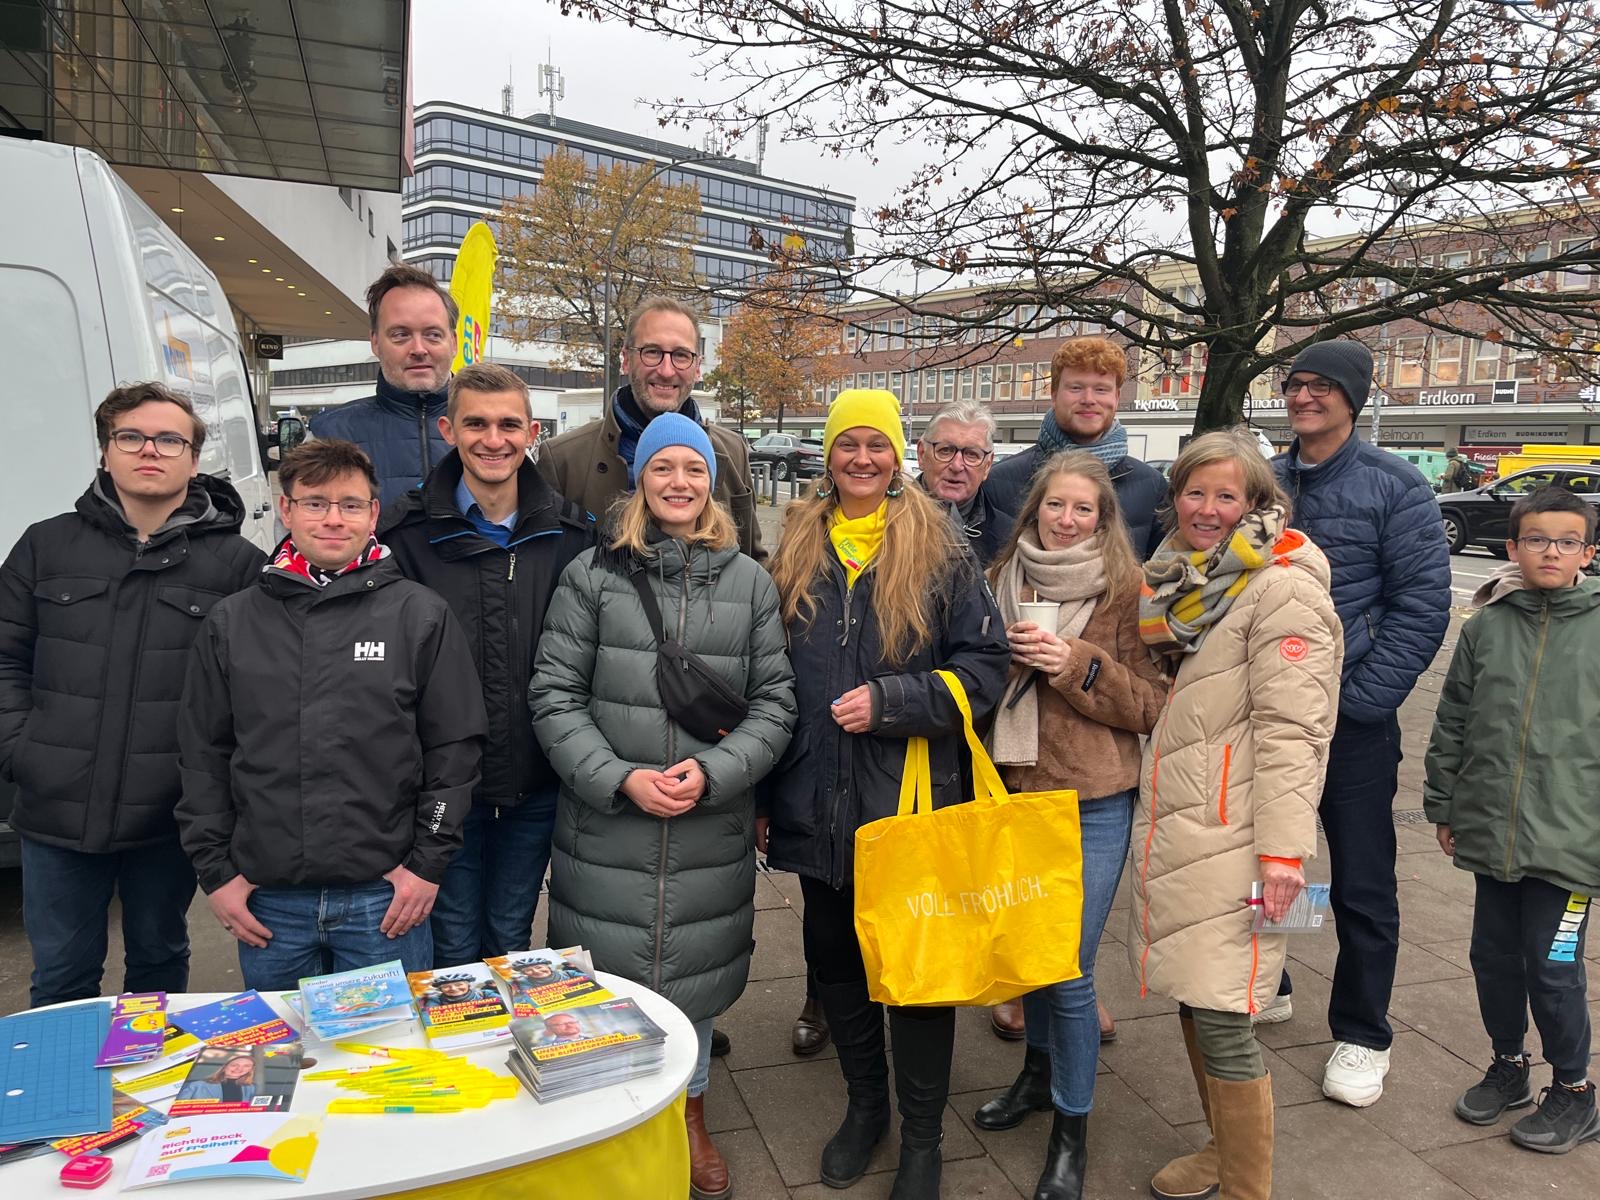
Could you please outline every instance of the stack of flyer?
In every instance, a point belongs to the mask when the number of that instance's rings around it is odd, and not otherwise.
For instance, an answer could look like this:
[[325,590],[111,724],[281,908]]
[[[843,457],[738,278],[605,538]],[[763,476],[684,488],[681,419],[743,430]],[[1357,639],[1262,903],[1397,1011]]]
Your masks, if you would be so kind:
[[459,966],[408,974],[407,978],[429,1045],[441,1049],[463,1049],[502,1042],[509,1038],[511,1013],[496,984],[494,975],[484,962],[476,962]]
[[546,948],[517,952],[503,956],[489,958],[484,961],[504,983],[510,997],[513,1017],[526,1018],[611,999],[613,995],[594,979],[592,958],[581,946],[558,950]]
[[116,1087],[151,1105],[175,1096],[186,1079],[197,1055],[207,1043],[220,1047],[262,1045],[298,1040],[299,1034],[271,1008],[257,992],[250,990],[198,1007],[167,1014],[159,1056],[151,1062],[113,1070]]
[[631,1000],[622,998],[511,1021],[514,1049],[506,1064],[539,1103],[543,1103],[650,1074],[662,1069],[666,1033]]
[[411,993],[401,961],[394,961],[370,967],[300,980],[299,1009],[309,1029],[325,1042],[362,1034],[400,1022],[415,1019],[416,1014]]
[[166,1038],[166,992],[123,993],[114,1002],[109,1032],[95,1060],[96,1068],[119,1067],[149,1062],[161,1056]]

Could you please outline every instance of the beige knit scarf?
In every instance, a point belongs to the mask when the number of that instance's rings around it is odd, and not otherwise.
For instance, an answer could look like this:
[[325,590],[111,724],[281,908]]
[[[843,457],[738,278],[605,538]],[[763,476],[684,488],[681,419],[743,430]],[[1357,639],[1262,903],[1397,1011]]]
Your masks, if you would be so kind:
[[[1002,569],[997,582],[996,599],[1007,628],[1023,618],[1019,604],[1025,600],[1045,600],[1061,602],[1055,633],[1064,640],[1081,636],[1096,605],[1107,589],[1102,537],[1098,534],[1079,544],[1060,550],[1042,549],[1035,528],[1024,529],[1015,554]],[[999,708],[988,740],[992,757],[997,764],[1034,766],[1038,761],[1039,713],[1036,684],[1041,678],[1034,669],[1013,665],[1003,703]]]

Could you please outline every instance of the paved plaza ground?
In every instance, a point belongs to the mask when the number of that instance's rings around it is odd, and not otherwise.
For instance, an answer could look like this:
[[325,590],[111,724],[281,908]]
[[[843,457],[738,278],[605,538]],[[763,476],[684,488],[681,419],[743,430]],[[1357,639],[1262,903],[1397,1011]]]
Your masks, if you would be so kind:
[[[1406,757],[1396,804],[1403,942],[1390,1016],[1396,1030],[1391,1073],[1383,1100],[1361,1112],[1320,1098],[1321,1069],[1330,1051],[1325,1013],[1336,944],[1331,931],[1294,940],[1295,1017],[1290,1023],[1261,1029],[1278,1105],[1276,1196],[1280,1200],[1519,1200],[1600,1197],[1600,1142],[1561,1158],[1518,1150],[1503,1136],[1511,1120],[1487,1129],[1465,1125],[1450,1111],[1456,1095],[1480,1077],[1488,1058],[1468,963],[1472,882],[1439,852],[1430,826],[1421,820],[1422,757],[1440,684],[1461,623],[1458,615],[1439,657],[1401,713]],[[804,993],[799,887],[793,875],[764,874],[758,879],[755,958],[746,994],[719,1023],[734,1042],[730,1056],[714,1063],[706,1118],[733,1170],[738,1200],[813,1200],[840,1195],[818,1182],[819,1151],[843,1109],[843,1087],[831,1048],[813,1060],[796,1060],[789,1048],[790,1028]],[[1089,1200],[1146,1196],[1150,1174],[1171,1157],[1202,1141],[1205,1131],[1171,1002],[1139,998],[1123,942],[1128,915],[1125,885],[1106,932],[1096,969],[1098,989],[1119,1022],[1119,1038],[1103,1052],[1090,1140]],[[1034,1116],[1017,1129],[996,1134],[976,1128],[972,1111],[1016,1075],[1023,1050],[990,1034],[985,1010],[961,1010],[944,1151],[946,1200],[1031,1197],[1049,1127],[1048,1113]],[[0,874],[0,1013],[26,1007],[29,958],[21,926],[18,875]],[[197,990],[236,991],[240,985],[234,946],[198,899],[191,914],[196,946],[192,986]],[[884,1200],[893,1181],[894,1138],[879,1149],[870,1174],[848,1193],[854,1200]],[[1600,937],[1589,937],[1591,1011],[1600,1024]],[[1326,879],[1326,863],[1309,864],[1312,879]],[[762,514],[769,538],[775,538],[775,513]],[[1548,1084],[1548,1066],[1536,1065],[1536,1085]],[[120,943],[114,932],[111,962],[120,965]]]

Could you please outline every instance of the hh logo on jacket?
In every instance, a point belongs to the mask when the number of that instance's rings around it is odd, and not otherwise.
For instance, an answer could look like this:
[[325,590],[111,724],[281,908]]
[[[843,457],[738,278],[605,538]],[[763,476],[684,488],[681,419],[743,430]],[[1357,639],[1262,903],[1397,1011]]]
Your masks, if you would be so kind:
[[354,661],[358,662],[371,661],[384,661],[385,655],[385,643],[381,641],[359,641],[354,644]]

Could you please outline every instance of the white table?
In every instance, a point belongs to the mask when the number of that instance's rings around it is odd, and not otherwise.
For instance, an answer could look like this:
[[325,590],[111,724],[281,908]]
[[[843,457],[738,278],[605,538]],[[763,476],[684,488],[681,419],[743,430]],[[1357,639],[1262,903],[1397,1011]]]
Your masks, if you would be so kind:
[[[317,1153],[304,1184],[256,1180],[196,1181],[142,1189],[127,1195],[180,1200],[328,1200],[381,1196],[517,1167],[619,1135],[658,1115],[686,1090],[698,1051],[693,1026],[679,1010],[657,993],[601,971],[597,978],[618,997],[631,997],[667,1033],[664,1067],[655,1074],[542,1105],[520,1088],[516,1097],[459,1113],[387,1115],[325,1114]],[[62,1188],[57,1180],[66,1156],[55,1153],[0,1167],[0,1186],[8,1200],[59,1200],[70,1195],[110,1195],[118,1192],[137,1143],[129,1142],[108,1152],[117,1165],[110,1179],[91,1194]],[[329,1100],[351,1094],[333,1083],[300,1080],[289,1111],[304,1114],[323,1113]],[[369,1056],[348,1053],[305,1033],[306,1056],[318,1059],[312,1070],[379,1063]],[[511,1050],[509,1041],[460,1053],[478,1065],[511,1078],[504,1061]],[[368,1035],[374,1044],[425,1047],[424,1035],[402,1025]],[[169,997],[170,1012],[224,998],[224,992]],[[292,1026],[299,1024],[275,994],[266,999]]]

